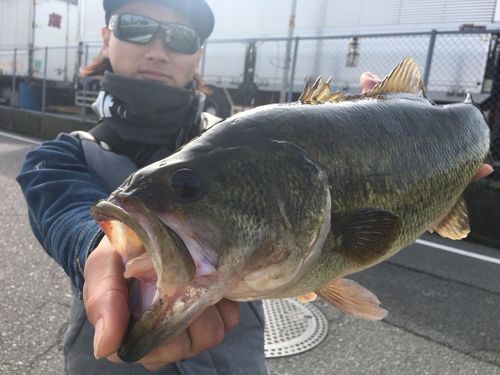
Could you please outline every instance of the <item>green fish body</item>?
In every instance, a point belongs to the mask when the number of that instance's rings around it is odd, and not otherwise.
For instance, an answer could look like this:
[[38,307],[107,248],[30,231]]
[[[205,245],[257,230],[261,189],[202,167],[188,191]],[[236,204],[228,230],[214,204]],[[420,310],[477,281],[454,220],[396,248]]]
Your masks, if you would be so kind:
[[[311,88],[307,87],[298,103],[263,106],[237,115],[218,124],[168,158],[137,171],[105,201],[97,203],[92,212],[119,251],[128,251],[127,259],[140,254],[138,244],[143,243],[157,275],[157,296],[137,320],[126,337],[119,355],[126,361],[136,361],[161,341],[174,337],[208,306],[224,297],[240,301],[256,299],[302,296],[303,301],[312,299],[318,294],[347,313],[370,319],[380,319],[386,314],[372,293],[343,277],[371,266],[388,258],[429,230],[454,239],[463,238],[468,232],[467,214],[461,195],[483,162],[489,150],[489,131],[483,113],[470,102],[437,107],[424,97],[420,73],[415,63],[408,58],[395,68],[382,82],[366,94],[350,96],[329,92],[327,83],[319,81]],[[116,233],[127,233],[131,238],[125,247]]]

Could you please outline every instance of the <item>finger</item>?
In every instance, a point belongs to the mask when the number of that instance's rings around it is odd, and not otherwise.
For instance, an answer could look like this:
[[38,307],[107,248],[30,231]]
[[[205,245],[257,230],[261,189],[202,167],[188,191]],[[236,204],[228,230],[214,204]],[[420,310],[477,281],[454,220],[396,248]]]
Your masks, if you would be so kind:
[[485,177],[492,173],[494,170],[492,166],[487,164],[483,164],[476,172],[477,173],[473,176],[472,180],[475,181]]
[[197,318],[191,323],[187,330],[191,340],[191,351],[190,356],[192,356],[209,349],[220,344],[224,338],[225,330],[224,322],[218,309],[216,306],[210,306]]
[[219,311],[221,317],[223,321],[225,330],[227,331],[235,327],[239,323],[240,317],[240,307],[238,302],[232,301],[226,299],[222,299],[215,305]]
[[129,314],[127,300],[127,287],[122,275],[123,269],[121,258],[117,252],[111,247],[99,245],[91,254],[87,260],[84,271],[85,281],[83,290],[84,296],[84,302],[88,319],[95,326],[94,341],[94,355],[98,358],[105,357],[116,351],[121,343],[128,324]]
[[137,362],[149,369],[153,369],[157,366],[161,367],[165,365],[191,356],[192,350],[192,345],[191,338],[186,329],[171,341],[166,344],[161,345],[157,347]]
[[114,363],[124,363],[118,356],[116,352],[112,354],[107,356],[106,359]]
[[370,90],[376,85],[382,81],[379,77],[374,74],[370,72],[364,72],[360,77],[360,84],[362,92],[363,93],[364,93]]
[[218,310],[215,306],[210,306],[197,318],[191,323],[189,327],[172,341],[165,345],[161,345],[142,358],[139,363],[149,369],[154,369],[179,360],[192,357],[221,343],[224,336],[224,323]]

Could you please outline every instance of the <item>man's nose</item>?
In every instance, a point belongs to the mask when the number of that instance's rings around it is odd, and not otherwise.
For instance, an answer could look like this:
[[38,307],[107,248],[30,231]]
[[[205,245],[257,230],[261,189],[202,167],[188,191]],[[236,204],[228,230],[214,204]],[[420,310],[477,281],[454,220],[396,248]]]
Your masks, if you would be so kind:
[[171,51],[166,45],[164,41],[164,37],[162,32],[157,32],[154,36],[152,40],[147,44],[147,50],[145,54],[146,59],[151,60],[166,62],[170,62],[170,57]]

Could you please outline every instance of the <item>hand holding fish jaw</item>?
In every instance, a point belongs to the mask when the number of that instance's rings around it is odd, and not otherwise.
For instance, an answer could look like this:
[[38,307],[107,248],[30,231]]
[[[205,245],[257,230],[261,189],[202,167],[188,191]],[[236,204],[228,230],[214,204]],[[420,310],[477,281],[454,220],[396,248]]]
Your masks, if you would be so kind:
[[[123,340],[129,323],[128,292],[121,255],[112,247],[106,235],[90,255],[86,263],[84,273],[85,278],[84,293],[84,301],[89,321],[95,326],[94,345],[94,355],[98,358],[106,357],[113,362],[118,362],[119,358],[115,354]],[[156,370],[169,363],[194,356],[217,345],[222,341],[225,332],[234,327],[239,322],[239,303],[223,299],[215,305],[208,308],[179,335],[166,345],[160,345],[138,362],[149,370]]]

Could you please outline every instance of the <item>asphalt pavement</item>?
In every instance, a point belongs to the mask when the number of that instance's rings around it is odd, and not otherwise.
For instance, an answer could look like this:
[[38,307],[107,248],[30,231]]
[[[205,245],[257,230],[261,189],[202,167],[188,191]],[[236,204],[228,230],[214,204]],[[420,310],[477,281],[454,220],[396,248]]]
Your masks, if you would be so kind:
[[[387,261],[351,277],[377,295],[390,314],[381,322],[370,322],[347,317],[321,300],[313,303],[326,315],[329,322],[329,335],[319,346],[305,353],[289,357],[269,359],[268,363],[271,375],[326,374],[500,374],[500,251],[464,241],[452,242],[433,235],[426,235],[418,242]],[[0,374],[63,374],[62,342],[71,300],[69,284],[64,273],[45,253],[32,234],[29,227],[25,203],[15,180],[26,152],[36,143],[0,132],[0,182],[2,197],[0,201]]]

